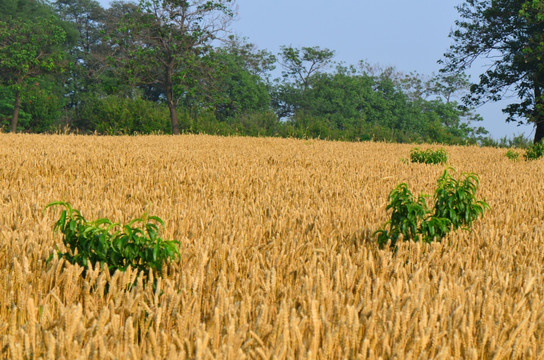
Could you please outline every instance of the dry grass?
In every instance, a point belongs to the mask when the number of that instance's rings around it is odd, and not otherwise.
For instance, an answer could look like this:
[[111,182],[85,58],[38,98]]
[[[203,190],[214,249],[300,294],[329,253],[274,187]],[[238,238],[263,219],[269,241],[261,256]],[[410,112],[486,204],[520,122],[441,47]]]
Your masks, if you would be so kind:
[[[449,163],[458,170],[479,173],[482,185],[477,196],[485,198],[492,208],[471,232],[457,231],[441,243],[430,245],[402,244],[397,254],[377,249],[369,235],[387,220],[385,208],[389,191],[402,180],[416,193],[431,192],[444,167],[402,163],[412,146],[375,143],[349,143],[198,136],[102,137],[0,135],[0,358],[19,359],[225,359],[307,358],[312,359],[378,358],[419,359],[525,359],[544,358],[544,162],[509,162],[503,150],[448,146]],[[82,269],[56,260],[46,267],[45,260],[61,238],[50,231],[58,213],[41,211],[49,201],[67,200],[88,219],[103,217],[123,221],[139,216],[145,210],[166,220],[165,238],[181,240],[182,262],[169,267],[154,292],[149,282],[126,290],[136,275],[130,271],[112,276],[95,268],[84,280],[80,275]],[[105,294],[103,288],[108,280],[111,288]]]

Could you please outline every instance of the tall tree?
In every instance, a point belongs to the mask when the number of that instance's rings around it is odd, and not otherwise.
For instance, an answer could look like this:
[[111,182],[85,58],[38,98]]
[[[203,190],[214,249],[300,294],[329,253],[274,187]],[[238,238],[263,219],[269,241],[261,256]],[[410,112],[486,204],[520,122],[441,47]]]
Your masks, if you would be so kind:
[[75,35],[75,40],[68,51],[72,58],[72,64],[66,82],[67,91],[70,98],[70,107],[77,108],[86,94],[90,93],[98,82],[98,75],[104,68],[108,54],[104,40],[105,16],[105,11],[96,0],[57,0],[54,4],[57,13],[61,20],[72,25],[73,29],[77,31]]
[[520,101],[509,105],[502,110],[508,115],[507,121],[523,122],[523,119],[536,125],[534,142],[540,142],[544,137],[544,68],[542,64],[542,44],[544,40],[544,31],[543,0],[467,0],[457,8],[462,19],[455,22],[456,28],[449,36],[454,40],[442,63],[446,72],[463,71],[472,65],[477,58],[484,58],[490,62],[487,70],[480,75],[479,82],[471,86],[470,94],[465,97],[466,104],[476,105],[489,101],[499,101],[513,90]]
[[207,57],[210,64],[214,67],[213,78],[208,77],[209,81],[208,87],[204,90],[206,101],[214,104],[217,120],[224,120],[228,118],[236,118],[248,113],[264,112],[270,110],[270,101],[268,77],[270,71],[274,68],[275,56],[264,50],[258,50],[255,45],[231,35],[222,47],[214,49]]
[[0,19],[6,19],[12,17],[23,18],[27,20],[42,17],[47,17],[55,15],[54,14],[53,10],[46,2],[39,0],[30,1],[28,0],[2,0],[0,3]]
[[106,52],[108,55],[104,63],[105,69],[103,77],[102,75],[103,87],[107,94],[112,94],[134,99],[141,97],[141,92],[138,88],[139,79],[141,78],[140,71],[150,71],[146,67],[140,65],[136,58],[141,44],[139,44],[139,35],[136,30],[141,26],[140,21],[142,14],[137,4],[131,2],[117,1],[112,1],[109,8],[105,10],[104,27],[104,41],[108,49]]
[[281,82],[277,79],[277,83],[272,90],[272,105],[279,119],[292,117],[297,111],[304,110],[303,97],[303,93],[310,88],[312,76],[313,77],[329,67],[334,56],[334,51],[326,48],[322,50],[319,46],[310,47],[294,48],[291,46],[282,46],[281,49],[279,62],[284,70],[282,74],[283,78]]
[[170,113],[173,134],[180,134],[180,129],[177,112],[177,105],[184,96],[190,96],[191,88],[197,85],[199,76],[193,76],[205,68],[205,64],[199,63],[200,58],[211,49],[211,42],[227,30],[227,26],[233,15],[232,6],[233,0],[195,0],[191,1],[177,0],[141,0],[139,5],[140,13],[137,17],[126,18],[121,27],[125,35],[131,38],[130,42],[122,42],[130,47],[125,51],[129,56],[128,62],[133,72],[139,76],[139,81],[143,84],[159,87],[164,94]]
[[318,46],[312,47],[303,47],[300,49],[289,46],[282,46],[280,55],[281,57],[281,64],[284,68],[284,76],[293,78],[296,83],[303,88],[307,88],[309,85],[309,80],[313,74],[320,72],[329,66],[334,56],[334,51],[329,49],[322,49]]
[[62,71],[64,54],[62,47],[65,41],[65,32],[53,18],[37,18],[32,20],[8,18],[0,22],[0,79],[3,84],[12,88],[15,96],[10,126],[11,132],[16,132],[21,102],[21,97],[28,79],[47,73]]

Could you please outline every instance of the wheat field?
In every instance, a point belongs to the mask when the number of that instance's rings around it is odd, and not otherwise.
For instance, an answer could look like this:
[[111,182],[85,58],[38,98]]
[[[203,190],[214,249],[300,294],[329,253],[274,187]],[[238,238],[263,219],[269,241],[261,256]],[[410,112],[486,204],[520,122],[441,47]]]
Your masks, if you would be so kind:
[[[460,172],[475,172],[481,177],[477,198],[485,198],[491,209],[468,231],[451,232],[442,242],[428,245],[402,243],[396,253],[379,249],[370,235],[387,221],[387,195],[399,182],[406,182],[415,194],[432,192],[445,167],[401,162],[413,146],[381,143],[351,143],[287,139],[220,137],[198,135],[119,137],[0,134],[0,358],[25,359],[544,359],[544,161],[510,161],[504,156],[505,150],[473,147],[446,147],[450,165]],[[51,232],[59,212],[42,210],[49,201],[67,200],[89,220],[104,217],[124,223],[146,211],[165,220],[164,238],[180,240],[181,262],[170,264],[156,283],[156,290],[139,276],[135,287],[128,286],[138,277],[134,271],[109,273],[96,267],[82,277],[82,268],[57,259],[45,264],[55,245],[62,246],[61,235]]]

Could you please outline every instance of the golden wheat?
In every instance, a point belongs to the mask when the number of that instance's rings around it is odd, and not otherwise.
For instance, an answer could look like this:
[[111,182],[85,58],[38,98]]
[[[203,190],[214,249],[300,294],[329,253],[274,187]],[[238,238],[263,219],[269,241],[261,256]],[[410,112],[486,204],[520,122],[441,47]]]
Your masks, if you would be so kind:
[[[412,146],[407,145],[199,136],[96,137],[20,135],[2,134],[0,143],[0,358],[17,359],[348,359],[451,359],[533,359],[544,358],[544,161],[510,162],[499,149],[448,146],[449,164],[458,170],[479,173],[481,186],[477,197],[484,197],[492,209],[469,231],[456,231],[437,244],[401,244],[397,252],[379,250],[369,235],[386,221],[387,194],[400,182],[406,182],[415,193],[431,193],[444,167],[402,163]],[[47,202],[66,199],[88,219],[106,217],[123,223],[147,211],[165,220],[164,238],[180,240],[182,260],[168,267],[155,284],[145,282],[132,270],[112,275],[95,267],[82,278],[82,269],[55,258],[48,266],[46,260],[56,244],[61,245],[60,235],[51,232],[57,214],[42,211]]]

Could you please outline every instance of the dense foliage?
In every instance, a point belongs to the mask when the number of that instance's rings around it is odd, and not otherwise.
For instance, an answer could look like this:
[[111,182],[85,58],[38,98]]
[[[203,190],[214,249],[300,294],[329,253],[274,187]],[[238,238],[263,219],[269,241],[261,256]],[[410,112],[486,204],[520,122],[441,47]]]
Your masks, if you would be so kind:
[[[11,0],[3,3],[0,13],[0,58],[3,69],[0,81],[0,129],[33,132],[71,131],[105,134],[167,133],[209,133],[225,135],[254,135],[351,140],[371,140],[405,142],[435,142],[453,144],[477,143],[487,145],[498,145],[487,138],[485,129],[473,125],[482,118],[457,100],[471,87],[465,75],[455,73],[426,76],[414,73],[404,74],[392,68],[382,69],[364,62],[348,66],[335,63],[333,50],[316,47],[284,47],[275,55],[229,33],[234,7],[232,0],[192,1],[157,0],[134,2],[115,1],[105,10],[96,0],[57,0],[52,3]],[[276,76],[275,68],[283,69],[281,76]]]

